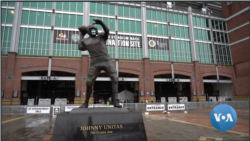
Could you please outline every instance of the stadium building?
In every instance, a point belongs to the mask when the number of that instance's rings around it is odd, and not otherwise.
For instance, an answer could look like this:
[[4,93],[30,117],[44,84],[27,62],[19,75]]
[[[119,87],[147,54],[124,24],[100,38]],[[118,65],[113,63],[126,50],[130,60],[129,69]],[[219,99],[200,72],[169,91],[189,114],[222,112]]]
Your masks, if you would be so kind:
[[[80,104],[84,102],[86,94],[86,81],[91,59],[87,51],[78,51],[78,41],[80,37],[78,26],[93,24],[93,19],[100,19],[110,28],[110,35],[106,44],[110,55],[118,73],[119,79],[119,92],[123,95],[121,99],[127,102],[153,102],[160,101],[162,96],[168,100],[169,97],[187,97],[189,101],[208,101],[210,97],[225,97],[234,100],[249,100],[249,2],[243,2],[146,2],[26,2],[5,2],[1,1],[1,29],[2,75],[2,105],[12,105],[27,104],[27,98],[35,98],[35,104],[39,98],[50,98],[53,105],[55,98],[67,98],[70,103]],[[102,71],[95,82],[90,103],[97,103],[101,100],[106,101],[111,97],[111,79]],[[99,32],[103,32],[101,26],[97,25]]]

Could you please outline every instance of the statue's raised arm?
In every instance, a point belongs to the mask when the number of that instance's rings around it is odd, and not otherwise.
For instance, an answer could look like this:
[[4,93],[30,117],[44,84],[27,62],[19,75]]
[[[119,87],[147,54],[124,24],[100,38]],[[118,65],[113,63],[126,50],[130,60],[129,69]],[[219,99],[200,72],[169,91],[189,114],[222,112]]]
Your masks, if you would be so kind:
[[103,27],[104,33],[103,35],[105,40],[107,40],[109,35],[109,29],[101,20],[97,19],[92,19],[96,22],[93,24],[99,24]]

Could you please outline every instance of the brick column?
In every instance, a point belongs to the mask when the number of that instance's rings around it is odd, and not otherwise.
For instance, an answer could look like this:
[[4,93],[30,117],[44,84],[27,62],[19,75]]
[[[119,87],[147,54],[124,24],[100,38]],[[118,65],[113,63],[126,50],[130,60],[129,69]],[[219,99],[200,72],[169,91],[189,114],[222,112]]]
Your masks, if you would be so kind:
[[[13,86],[16,78],[15,77],[15,65],[16,53],[14,52],[9,52],[8,54],[7,65],[6,76],[2,79],[6,79],[5,82],[5,86],[4,99],[9,99],[7,100],[8,101],[4,100],[5,102],[2,104],[7,105],[11,105],[13,90],[14,92]],[[21,88],[17,89],[19,93],[18,92],[18,97],[20,97],[20,89]],[[14,98],[17,99],[19,98]]]
[[[85,101],[86,91],[86,87],[87,75],[89,66],[88,55],[82,55],[81,62],[81,69],[78,70],[76,75],[76,79],[75,92],[78,90],[80,90],[80,97],[76,97],[76,94],[75,97],[75,102],[73,103],[78,104],[83,104]],[[84,97],[83,92],[85,92],[85,96]]]
[[[206,101],[206,98],[204,94],[203,96],[201,92],[202,90],[204,91],[203,79],[201,73],[200,75],[199,62],[197,61],[193,61],[194,63],[194,81],[192,78],[192,84],[191,82],[192,88],[191,86],[192,92],[191,90],[192,95],[191,93],[192,97],[192,101],[197,101],[198,98],[199,100],[200,101]],[[193,91],[195,90],[196,94],[196,96],[193,95]]]

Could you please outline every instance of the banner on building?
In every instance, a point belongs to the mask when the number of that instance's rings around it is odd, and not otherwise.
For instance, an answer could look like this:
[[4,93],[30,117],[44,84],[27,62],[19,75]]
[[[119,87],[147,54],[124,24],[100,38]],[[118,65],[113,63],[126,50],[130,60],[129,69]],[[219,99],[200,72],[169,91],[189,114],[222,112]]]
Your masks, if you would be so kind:
[[[54,34],[54,38],[53,43],[68,44],[78,44],[78,43],[80,39],[80,32],[78,31],[59,30],[58,30],[55,30]],[[117,38],[118,39],[117,42],[118,47],[131,48],[142,48],[142,37],[140,36],[121,35],[118,35]],[[115,47],[116,45],[115,38],[115,34],[109,34],[108,40],[106,41],[106,45],[108,46]]]
[[78,44],[78,42],[80,38],[80,33],[79,31],[75,31],[61,30],[55,30],[54,34],[54,38],[53,43],[69,44]]
[[146,105],[146,111],[164,111],[165,109],[165,105],[163,104],[156,104],[154,105]]
[[148,49],[163,50],[169,50],[169,48],[168,39],[163,38],[159,38],[149,37],[147,38],[148,40]]
[[168,104],[168,110],[185,110],[185,104]]
[[[142,37],[140,36],[123,35],[121,35],[117,34],[119,35],[117,36],[118,42],[117,40],[118,47],[131,48],[142,48]],[[106,43],[107,46],[110,46],[115,47],[116,44],[115,39],[115,34],[110,34],[108,39]]]
[[50,107],[49,106],[47,107],[27,107],[27,114],[49,114],[50,112]]

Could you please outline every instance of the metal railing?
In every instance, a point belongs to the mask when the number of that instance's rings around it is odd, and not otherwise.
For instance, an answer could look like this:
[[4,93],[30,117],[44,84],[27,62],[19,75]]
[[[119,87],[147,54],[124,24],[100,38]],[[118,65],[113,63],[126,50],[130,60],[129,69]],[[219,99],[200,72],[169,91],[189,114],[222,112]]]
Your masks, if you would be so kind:
[[[152,104],[156,105],[160,104],[164,104],[167,110],[167,108],[168,104],[185,104],[185,109],[211,109],[218,105],[223,104],[227,104],[233,107],[233,108],[244,107],[249,107],[249,101],[232,101],[216,102],[212,102],[208,101],[206,102],[189,102],[169,103],[170,102],[162,103],[125,103],[124,102],[123,107],[133,110],[146,111],[146,105],[152,105]],[[26,111],[29,106],[25,105],[25,106],[20,105],[22,106],[17,105],[19,106],[2,106],[2,115],[10,114],[14,115],[12,114],[26,115]],[[63,112],[64,112],[65,106],[80,106],[80,104],[68,104],[64,106],[60,106],[60,111]],[[51,109],[55,105],[50,105]],[[95,105],[101,105],[99,104],[92,104]],[[36,106],[39,107],[39,105]],[[51,111],[52,113],[52,110]]]

